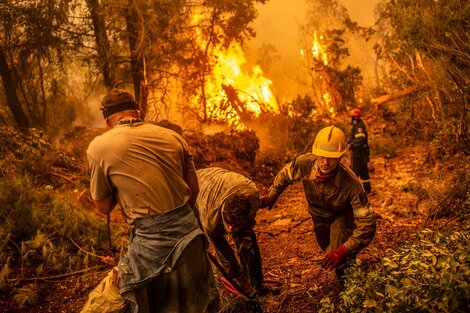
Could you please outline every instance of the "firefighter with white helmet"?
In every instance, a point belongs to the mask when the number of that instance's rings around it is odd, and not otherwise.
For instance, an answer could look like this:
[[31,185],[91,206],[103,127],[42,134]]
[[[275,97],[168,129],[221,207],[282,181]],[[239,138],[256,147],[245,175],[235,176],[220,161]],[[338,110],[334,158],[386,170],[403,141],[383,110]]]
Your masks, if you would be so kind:
[[344,266],[349,258],[353,258],[364,248],[369,245],[375,235],[376,229],[376,223],[375,214],[369,203],[367,195],[357,177],[348,167],[339,163],[346,150],[346,138],[342,130],[334,126],[329,126],[320,130],[317,135],[312,148],[312,153],[307,153],[299,156],[284,166],[276,176],[272,185],[269,190],[267,195],[261,197],[262,207],[272,207],[275,201],[289,185],[296,181],[302,181],[308,206],[308,211],[312,218],[317,242],[322,250],[327,252],[322,261],[322,267],[326,269],[335,269],[338,277],[342,276],[344,272]]
[[350,135],[350,149],[352,153],[352,168],[354,172],[360,179],[366,192],[369,193],[371,192],[370,176],[369,177],[368,163],[370,160],[370,151],[368,143],[368,135],[366,127],[364,123],[361,118],[362,113],[360,109],[356,108],[351,111],[351,121],[352,127]]

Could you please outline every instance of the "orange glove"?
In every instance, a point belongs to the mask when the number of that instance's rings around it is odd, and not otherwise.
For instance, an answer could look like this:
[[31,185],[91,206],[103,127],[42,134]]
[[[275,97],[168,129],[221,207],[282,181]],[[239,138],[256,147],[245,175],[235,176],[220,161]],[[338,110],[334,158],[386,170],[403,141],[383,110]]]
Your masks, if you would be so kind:
[[329,270],[335,269],[339,263],[340,264],[342,261],[346,260],[348,254],[346,248],[342,245],[335,250],[327,254],[323,259],[321,264],[322,268]]
[[221,281],[225,289],[231,293],[235,295],[243,298],[248,297],[248,299],[253,298],[255,295],[254,291],[250,284],[247,282],[242,285],[244,286],[240,286],[242,289],[243,294],[232,285],[227,279],[222,276]]

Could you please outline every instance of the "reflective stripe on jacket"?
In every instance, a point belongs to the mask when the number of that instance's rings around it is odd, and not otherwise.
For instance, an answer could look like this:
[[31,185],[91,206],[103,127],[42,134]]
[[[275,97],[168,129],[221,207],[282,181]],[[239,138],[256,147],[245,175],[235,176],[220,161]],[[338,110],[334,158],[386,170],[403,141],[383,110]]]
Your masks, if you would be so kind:
[[306,198],[308,203],[308,210],[314,222],[316,220],[327,221],[332,223],[337,216],[342,215],[351,216],[354,220],[355,228],[352,234],[344,244],[348,252],[357,253],[369,244],[375,236],[376,226],[375,213],[371,207],[366,194],[361,183],[351,170],[342,164],[339,164],[340,168],[334,178],[327,182],[321,182],[317,180],[313,169],[316,158],[313,154],[308,153],[298,157],[286,165],[276,176],[268,194],[270,198],[277,199],[287,186],[296,181],[302,181]]

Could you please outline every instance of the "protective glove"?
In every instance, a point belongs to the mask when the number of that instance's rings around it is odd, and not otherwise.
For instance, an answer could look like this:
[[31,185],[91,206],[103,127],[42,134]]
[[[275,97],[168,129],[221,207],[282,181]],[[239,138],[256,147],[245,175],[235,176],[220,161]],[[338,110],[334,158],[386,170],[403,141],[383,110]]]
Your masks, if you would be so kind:
[[240,293],[240,290],[239,290],[232,285],[226,278],[222,277],[221,276],[221,281],[224,288],[231,293],[239,297],[250,299],[254,299],[256,295],[255,291],[251,286],[248,281],[242,282],[242,284],[239,283],[241,282],[237,282],[243,293]]
[[271,198],[269,196],[265,195],[264,195],[260,197],[260,199],[261,203],[260,208],[266,208],[266,207],[270,210],[274,204],[275,203],[275,199]]
[[346,260],[348,254],[346,248],[342,245],[335,250],[327,254],[323,259],[321,264],[322,268],[329,270],[335,269],[339,263],[340,264],[342,261]]
[[257,295],[254,289],[252,289],[250,284],[249,283],[245,283],[243,287],[240,288],[244,289],[242,295],[233,285],[228,282],[228,280],[221,276],[221,280],[223,285],[225,289],[236,296],[243,298],[246,302],[251,312],[256,313],[262,313],[263,311],[262,307],[261,306]]

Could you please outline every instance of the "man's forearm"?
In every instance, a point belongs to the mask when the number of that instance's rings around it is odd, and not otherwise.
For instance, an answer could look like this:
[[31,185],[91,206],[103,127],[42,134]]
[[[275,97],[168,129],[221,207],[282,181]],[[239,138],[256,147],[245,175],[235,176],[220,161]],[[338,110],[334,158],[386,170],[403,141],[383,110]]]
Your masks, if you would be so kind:
[[110,195],[100,200],[94,200],[96,208],[99,212],[105,215],[108,215],[113,209],[116,206],[117,202],[113,194]]
[[191,206],[194,206],[199,192],[199,186],[197,176],[194,172],[193,174],[188,174],[185,180],[189,187],[191,191],[191,195],[190,202]]

